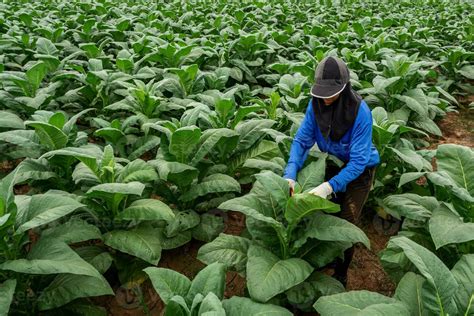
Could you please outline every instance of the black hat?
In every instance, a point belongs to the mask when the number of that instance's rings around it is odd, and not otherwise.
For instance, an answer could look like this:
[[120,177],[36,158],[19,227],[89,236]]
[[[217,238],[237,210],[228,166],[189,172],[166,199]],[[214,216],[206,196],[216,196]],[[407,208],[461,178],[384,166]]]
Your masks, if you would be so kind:
[[330,98],[342,92],[350,80],[350,74],[347,65],[340,59],[336,57],[325,57],[318,65],[315,72],[315,82],[311,90],[311,96],[319,98]]

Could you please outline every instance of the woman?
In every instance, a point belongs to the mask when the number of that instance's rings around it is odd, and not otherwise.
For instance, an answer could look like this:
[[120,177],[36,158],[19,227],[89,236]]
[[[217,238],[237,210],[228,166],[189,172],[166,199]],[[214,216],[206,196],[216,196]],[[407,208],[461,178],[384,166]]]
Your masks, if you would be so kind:
[[[326,181],[309,192],[325,198],[334,193],[333,200],[341,205],[339,216],[359,226],[361,211],[366,201],[374,179],[375,167],[380,161],[379,155],[372,141],[372,116],[369,107],[351,87],[349,70],[347,66],[341,59],[334,57],[327,57],[320,62],[316,69],[315,76],[315,83],[311,90],[312,99],[309,103],[303,122],[297,132],[291,147],[290,156],[284,175],[293,191],[297,173],[302,167],[312,146],[316,143],[320,150],[336,156],[345,163],[342,168],[327,166],[326,171]],[[353,247],[345,251],[344,261],[337,263],[334,276],[345,285],[347,277],[347,271],[354,252]]]

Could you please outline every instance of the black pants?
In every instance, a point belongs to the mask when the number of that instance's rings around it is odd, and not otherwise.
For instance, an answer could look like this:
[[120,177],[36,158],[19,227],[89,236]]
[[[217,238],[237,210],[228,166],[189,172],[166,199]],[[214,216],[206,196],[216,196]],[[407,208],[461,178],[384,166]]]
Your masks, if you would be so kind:
[[[361,226],[361,216],[363,207],[367,200],[375,175],[375,167],[367,167],[364,171],[358,178],[348,184],[345,192],[336,193],[336,197],[332,199],[332,201],[341,205],[341,212],[337,213],[338,216],[358,226]],[[339,259],[336,261],[335,272],[335,277],[344,283],[345,283],[347,276],[347,272],[354,253],[354,247],[351,247],[344,252],[344,260]],[[328,166],[326,169],[326,173],[325,180],[327,181],[339,173],[340,168],[333,166]]]

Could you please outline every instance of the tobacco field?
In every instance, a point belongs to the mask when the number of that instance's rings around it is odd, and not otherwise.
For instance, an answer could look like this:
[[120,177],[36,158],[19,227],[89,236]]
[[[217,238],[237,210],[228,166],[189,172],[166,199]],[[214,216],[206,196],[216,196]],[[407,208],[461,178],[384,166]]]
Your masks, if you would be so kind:
[[[130,315],[128,310],[112,311],[107,303],[125,292],[136,301],[136,315],[196,316],[289,315],[474,315],[474,152],[472,146],[446,142],[439,122],[449,114],[471,115],[474,110],[474,2],[457,0],[403,1],[303,1],[281,0],[218,1],[19,0],[0,3],[0,315]],[[326,164],[343,164],[337,158],[313,148],[297,178],[296,194],[290,197],[288,182],[282,177],[292,142],[308,104],[316,66],[326,55],[342,57],[351,71],[351,82],[373,111],[373,141],[382,157],[364,213],[398,225],[377,259],[394,284],[391,295],[363,289],[346,290],[326,268],[354,244],[370,250],[371,243],[364,229],[336,216],[340,206],[307,192],[323,182]],[[203,268],[188,276],[164,263],[189,250],[191,245],[199,245],[194,258]],[[239,296],[227,289],[229,274],[244,280]],[[240,220],[243,226],[238,232],[228,229],[231,216]],[[160,302],[151,306],[149,292]]]

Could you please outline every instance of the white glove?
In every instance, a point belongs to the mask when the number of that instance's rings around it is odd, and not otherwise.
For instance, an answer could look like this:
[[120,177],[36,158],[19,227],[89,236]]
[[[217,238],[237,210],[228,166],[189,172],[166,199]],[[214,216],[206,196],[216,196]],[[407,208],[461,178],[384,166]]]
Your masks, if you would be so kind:
[[295,184],[295,180],[291,179],[286,179],[289,185],[290,189],[290,196],[293,195]]
[[333,189],[329,183],[328,182],[325,182],[308,192],[310,193],[323,198],[327,198],[329,195],[333,193]]

